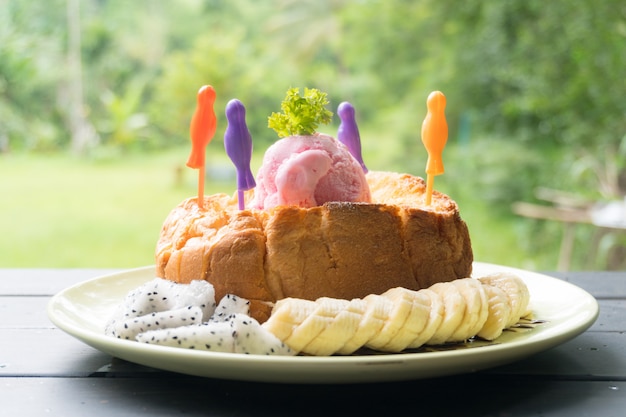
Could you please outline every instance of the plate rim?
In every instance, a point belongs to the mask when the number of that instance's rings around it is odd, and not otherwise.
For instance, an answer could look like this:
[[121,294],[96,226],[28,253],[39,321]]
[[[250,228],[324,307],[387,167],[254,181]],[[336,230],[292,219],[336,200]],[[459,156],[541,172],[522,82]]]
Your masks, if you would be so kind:
[[[145,281],[151,279],[150,272],[155,270],[154,265],[122,270],[97,276],[72,285],[60,291],[51,298],[47,305],[47,315],[54,325],[71,336],[100,351],[125,360],[158,369],[191,375],[224,379],[287,383],[357,383],[422,379],[481,370],[513,362],[568,341],[587,330],[597,319],[599,312],[597,300],[585,290],[567,281],[540,273],[490,263],[474,262],[474,269],[515,272],[522,278],[546,280],[550,283],[578,293],[586,300],[586,319],[577,321],[576,325],[566,326],[566,322],[561,323],[562,331],[540,333],[529,342],[513,342],[496,343],[464,349],[455,349],[431,352],[342,356],[267,356],[191,350],[172,347],[148,345],[126,340],[116,339],[80,326],[58,313],[64,301],[68,301],[67,295],[86,287],[109,280],[129,279],[137,275],[146,274]],[[234,366],[240,368],[250,367],[265,371],[269,366],[276,366],[279,372],[275,375],[260,374],[252,372],[247,375],[229,376],[226,368]],[[459,366],[458,371],[451,369],[435,369],[426,362],[431,361],[460,361],[469,366]],[[218,369],[188,369],[184,362],[200,363],[200,365],[219,364]],[[324,374],[318,367],[326,368],[343,365],[342,372],[331,372]],[[294,364],[307,369],[308,375],[303,375],[295,370],[289,370]],[[519,345],[524,348],[524,352],[507,355]],[[155,363],[155,358],[168,357],[169,363]],[[371,371],[383,365],[387,370],[386,374]],[[485,355],[500,358],[485,362]],[[411,372],[421,369],[420,364],[426,368],[426,372]]]

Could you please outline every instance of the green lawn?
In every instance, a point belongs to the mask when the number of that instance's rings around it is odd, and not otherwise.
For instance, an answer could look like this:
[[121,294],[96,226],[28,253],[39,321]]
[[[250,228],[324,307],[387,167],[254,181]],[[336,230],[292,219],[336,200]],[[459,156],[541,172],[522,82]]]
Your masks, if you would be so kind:
[[[2,233],[0,240],[0,267],[134,267],[152,263],[155,244],[162,222],[170,210],[183,199],[196,193],[196,171],[184,168],[188,150],[182,150],[165,154],[143,157],[135,156],[104,161],[84,161],[64,155],[41,156],[37,155],[7,155],[0,157],[0,229]],[[232,192],[232,184],[207,180],[206,193]],[[177,169],[182,173],[182,177],[177,176]]]
[[[183,199],[196,193],[197,172],[184,166],[189,150],[185,148],[159,154],[137,155],[97,160],[83,160],[65,155],[0,155],[0,267],[85,267],[130,268],[153,263],[154,248],[162,222],[171,209]],[[553,269],[556,265],[557,247],[541,256],[525,253],[517,232],[521,224],[519,218],[494,215],[483,203],[469,195],[451,196],[459,202],[462,216],[468,223],[477,260],[533,269]],[[218,180],[210,176],[206,183],[206,193],[224,192],[229,193],[235,191],[232,179]],[[207,170],[231,173],[230,160],[218,156],[215,161],[208,161]],[[438,177],[436,184],[445,189],[447,177]]]

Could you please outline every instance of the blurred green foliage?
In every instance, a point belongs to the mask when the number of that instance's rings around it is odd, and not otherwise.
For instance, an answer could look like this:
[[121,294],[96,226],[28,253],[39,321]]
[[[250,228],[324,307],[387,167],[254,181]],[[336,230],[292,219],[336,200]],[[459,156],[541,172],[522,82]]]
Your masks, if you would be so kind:
[[[328,93],[333,113],[340,102],[348,99],[355,106],[366,153],[380,158],[367,164],[370,168],[403,170],[419,174],[414,155],[424,152],[418,137],[425,112],[425,99],[432,89],[445,92],[450,133],[448,152],[456,168],[446,172],[451,191],[470,194],[507,211],[513,200],[534,200],[533,190],[540,185],[567,190],[592,199],[616,199],[626,194],[626,5],[623,0],[487,0],[465,3],[454,0],[187,0],[54,0],[44,1],[0,0],[0,151],[63,151],[71,149],[74,134],[69,124],[70,93],[77,83],[69,60],[70,24],[79,24],[83,115],[98,135],[98,147],[84,149],[84,154],[118,154],[174,147],[188,142],[188,127],[199,86],[212,83],[217,92],[218,133],[213,141],[220,141],[226,122],[222,109],[231,98],[238,98],[246,105],[248,124],[257,150],[263,150],[277,137],[267,126],[267,116],[280,109],[281,100],[289,87],[316,87]],[[79,22],[72,22],[72,8],[79,8]]]
[[[86,118],[94,125],[102,146],[149,149],[184,143],[195,92],[203,84],[211,83],[218,92],[217,108],[222,128],[226,122],[220,110],[230,98],[239,98],[247,106],[250,128],[260,149],[276,138],[266,127],[266,117],[277,108],[288,87],[316,87],[328,92],[333,106],[346,99],[354,103],[363,132],[389,132],[406,148],[412,146],[425,111],[424,100],[429,92],[438,88],[448,95],[448,116],[452,137],[468,143],[488,138],[491,149],[510,147],[501,142],[514,142],[532,148],[539,162],[528,178],[530,185],[551,180],[555,186],[567,186],[572,162],[587,155],[602,160],[609,149],[616,152],[626,133],[625,77],[626,5],[622,0],[542,1],[493,0],[461,3],[451,0],[306,0],[302,1],[206,0],[161,1],[79,0],[83,92]],[[3,0],[0,16],[0,132],[4,149],[50,150],[67,148],[72,136],[67,127],[67,88],[76,81],[68,77],[68,29],[72,0],[29,1]],[[568,150],[562,161],[550,159],[555,148]]]

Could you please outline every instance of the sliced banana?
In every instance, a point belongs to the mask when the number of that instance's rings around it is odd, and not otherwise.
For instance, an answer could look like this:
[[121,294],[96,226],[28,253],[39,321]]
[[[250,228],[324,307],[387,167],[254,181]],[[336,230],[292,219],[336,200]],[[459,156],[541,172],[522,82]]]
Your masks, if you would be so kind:
[[[376,295],[375,297],[378,297],[382,298],[391,304],[391,308],[382,328],[367,341],[365,345],[367,347],[376,350],[383,350],[383,347],[389,343],[405,324],[412,310],[413,302],[404,298],[400,298],[395,301],[383,296]],[[364,298],[367,301],[369,297],[373,297],[375,296],[368,296]]]
[[481,338],[487,340],[494,340],[501,335],[506,326],[510,316],[511,316],[511,306],[510,306],[507,294],[500,288],[490,285],[482,284],[488,299],[488,316],[483,326],[477,334]]
[[393,305],[391,301],[377,295],[364,297],[363,301],[367,307],[362,317],[357,330],[353,338],[347,342],[344,346],[336,352],[343,355],[351,354],[361,348],[382,329],[391,312]]
[[488,300],[480,282],[471,278],[458,279],[451,282],[459,291],[465,300],[465,309],[463,318],[457,328],[449,338],[447,342],[461,342],[469,339],[477,334],[483,326],[487,319],[488,311]]
[[406,347],[411,348],[418,348],[427,343],[439,328],[444,318],[445,310],[443,298],[435,292],[429,289],[424,289],[419,291],[420,293],[425,295],[429,298],[430,304],[430,309],[427,322],[422,332]]
[[317,304],[313,301],[294,298],[286,298],[277,301],[273,307],[271,315],[267,321],[263,323],[263,327],[267,329],[282,341],[286,341],[297,328],[316,310]]
[[350,301],[324,297],[315,301],[320,307],[312,314],[328,316],[333,321],[325,328],[308,344],[302,348],[302,353],[319,356],[328,356],[333,354],[342,347],[349,340],[354,337],[366,307],[365,303],[361,300],[354,300]]
[[477,336],[490,341],[499,337],[504,329],[516,324],[520,318],[527,314],[530,295],[525,283],[516,274],[500,273],[478,278],[467,278],[436,284],[427,289],[414,291],[403,288],[393,288],[380,295],[369,295],[362,299],[344,300],[322,297],[315,301],[287,298],[276,302],[270,317],[263,326],[295,351],[312,355],[351,354],[363,347],[389,352],[399,352],[408,348],[417,348],[425,344],[432,345],[463,341]]
[[443,319],[439,327],[427,342],[428,345],[438,345],[446,343],[451,337],[463,320],[465,313],[466,303],[465,299],[457,287],[451,282],[433,284],[430,289],[441,296],[444,304],[444,312]]
[[426,294],[416,291],[409,290],[401,287],[397,287],[389,290],[381,295],[396,303],[401,303],[408,302],[412,304],[411,310],[406,319],[405,323],[401,326],[399,331],[380,349],[387,352],[399,352],[407,348],[419,335],[423,330],[428,322],[431,302],[430,297]]
[[302,352],[304,348],[308,345],[335,321],[335,317],[330,315],[325,307],[316,303],[317,308],[296,328],[293,331],[284,341],[291,349],[298,352]]
[[511,313],[505,327],[507,328],[516,324],[520,318],[525,316],[529,313],[528,306],[530,299],[530,294],[526,285],[517,275],[507,272],[500,272],[478,278],[481,283],[495,286],[501,289],[507,294],[511,308]]

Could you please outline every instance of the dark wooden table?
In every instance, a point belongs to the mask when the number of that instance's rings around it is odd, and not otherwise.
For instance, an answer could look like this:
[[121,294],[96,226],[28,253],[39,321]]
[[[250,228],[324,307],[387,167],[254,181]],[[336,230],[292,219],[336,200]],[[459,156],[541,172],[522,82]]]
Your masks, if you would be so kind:
[[626,416],[626,272],[577,272],[547,274],[569,281],[593,294],[600,303],[600,317],[589,330],[569,342],[516,363],[472,374],[418,381],[371,384],[337,385],[290,385],[227,381],[187,376],[160,371],[119,360],[91,348],[54,327],[46,316],[46,305],[53,294],[71,285],[113,271],[105,270],[0,269],[0,416],[164,416],[187,415],[218,416],[356,416],[360,415],[453,416]]

